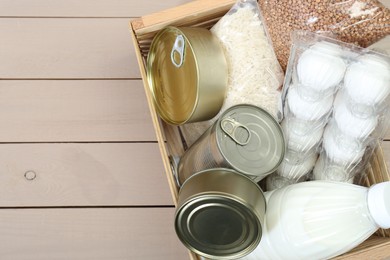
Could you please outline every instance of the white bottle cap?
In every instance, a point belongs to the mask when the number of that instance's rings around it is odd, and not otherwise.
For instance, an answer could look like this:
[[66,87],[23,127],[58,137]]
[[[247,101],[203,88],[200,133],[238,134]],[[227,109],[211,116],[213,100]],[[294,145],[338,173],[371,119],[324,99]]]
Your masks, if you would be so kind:
[[388,181],[371,186],[368,191],[368,207],[372,217],[378,226],[385,229],[390,228],[390,182]]

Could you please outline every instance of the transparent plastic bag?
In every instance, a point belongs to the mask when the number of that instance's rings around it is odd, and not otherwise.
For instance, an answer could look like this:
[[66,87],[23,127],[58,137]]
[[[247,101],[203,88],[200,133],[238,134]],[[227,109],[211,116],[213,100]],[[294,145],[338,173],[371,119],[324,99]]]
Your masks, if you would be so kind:
[[272,173],[271,175],[267,176],[266,180],[265,178],[265,183],[266,187],[265,189],[266,191],[270,191],[282,188],[292,184],[306,181],[306,180],[305,176],[299,179],[291,179],[284,177],[281,176],[276,173]]
[[278,168],[276,172],[278,175],[286,178],[290,180],[298,181],[308,175],[311,171],[316,163],[317,157],[317,152],[307,153],[306,157],[297,159],[297,156],[299,156],[296,152],[288,149],[286,155],[283,161]]
[[224,50],[228,65],[228,71],[229,75],[226,99],[219,114],[213,119],[205,122],[195,123],[183,125],[181,128],[188,146],[195,142],[197,139],[219,116],[223,112],[231,106],[244,103],[258,106],[264,109],[276,118],[278,118],[280,94],[280,88],[283,82],[284,74],[278,62],[266,29],[256,0],[239,0],[210,30],[219,40]]
[[291,38],[291,33],[295,30],[304,30],[333,36],[342,41],[356,44],[362,47],[367,47],[385,36],[390,34],[390,10],[385,7],[382,3],[376,0],[259,0],[259,4],[261,8],[279,61],[284,70],[286,68],[290,52]]

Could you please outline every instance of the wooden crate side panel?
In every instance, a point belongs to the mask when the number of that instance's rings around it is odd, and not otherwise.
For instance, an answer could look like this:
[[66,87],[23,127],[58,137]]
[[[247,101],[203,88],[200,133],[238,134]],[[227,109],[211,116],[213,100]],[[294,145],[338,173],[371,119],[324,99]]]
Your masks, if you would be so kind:
[[171,166],[169,159],[169,154],[166,147],[164,140],[163,132],[162,128],[160,124],[160,120],[157,115],[156,110],[154,106],[153,98],[150,91],[146,73],[146,71],[143,57],[141,55],[133,29],[130,23],[130,31],[133,41],[136,52],[137,59],[144,86],[144,90],[147,98],[149,109],[152,120],[159,146],[163,162],[166,175],[174,204],[177,205],[178,195],[178,190],[175,179],[173,178],[173,174]]
[[141,18],[134,21],[133,26],[136,35],[144,35],[149,32],[161,30],[165,26],[169,24],[181,24],[185,23],[188,24],[200,21],[204,21],[209,20],[210,17],[214,17],[218,14],[228,11],[235,2],[234,0],[215,0],[211,1],[205,0],[197,0],[184,5],[179,6],[156,13],[148,15],[142,16]]
[[372,237],[354,249],[347,253],[333,259],[342,260],[358,260],[365,259],[382,260],[390,258],[390,239],[376,236],[372,236]]

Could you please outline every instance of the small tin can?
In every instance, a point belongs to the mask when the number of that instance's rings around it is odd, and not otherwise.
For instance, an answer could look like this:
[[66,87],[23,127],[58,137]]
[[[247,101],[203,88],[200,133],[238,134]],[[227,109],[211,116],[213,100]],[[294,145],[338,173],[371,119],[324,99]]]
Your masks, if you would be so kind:
[[186,180],[180,190],[178,204],[175,216],[175,229],[178,236],[184,245],[192,251],[206,258],[215,259],[235,259],[245,256],[254,250],[260,242],[262,235],[262,230],[266,208],[266,203],[263,192],[257,184],[247,177],[230,169],[216,168],[196,173]]
[[209,30],[202,28],[178,28],[169,26],[159,32],[153,39],[147,60],[147,75],[148,83],[152,93],[156,110],[160,117],[169,124],[178,125],[186,123],[208,120],[215,116],[221,108],[225,97],[228,78],[228,72],[227,63],[221,46],[218,40]]
[[219,118],[183,155],[180,160],[177,169],[178,181],[181,185],[193,173],[207,169],[220,167],[233,169],[246,175],[256,181],[259,181],[276,170],[283,160],[286,148],[284,136],[281,127],[274,117],[261,108],[253,105],[245,104],[241,104],[232,107],[226,110]]

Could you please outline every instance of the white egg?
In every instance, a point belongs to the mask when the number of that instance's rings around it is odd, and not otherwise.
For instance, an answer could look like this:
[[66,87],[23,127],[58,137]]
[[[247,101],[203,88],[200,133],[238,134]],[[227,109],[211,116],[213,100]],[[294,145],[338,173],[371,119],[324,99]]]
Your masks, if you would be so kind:
[[373,106],[365,105],[364,104],[355,102],[348,94],[345,89],[341,89],[337,92],[333,105],[333,111],[337,110],[337,109],[340,104],[346,106],[346,108],[350,111],[352,115],[357,117],[360,118],[367,118],[373,116],[375,111]]
[[330,95],[321,99],[317,101],[309,101],[301,97],[298,92],[296,86],[290,86],[288,90],[287,97],[287,103],[290,111],[298,118],[306,120],[318,120],[330,111],[332,107],[333,101],[333,95]]
[[378,55],[371,54],[367,54],[360,57],[357,61],[350,65],[346,73],[344,81],[344,87],[348,93],[349,96],[356,102],[364,104],[376,105],[384,100],[390,94],[390,62],[386,60]]
[[353,183],[353,179],[354,179],[345,167],[336,164],[332,164],[326,157],[326,156],[323,152],[319,157],[317,161],[313,170],[313,179],[316,180],[320,180],[337,181],[342,182]]
[[294,159],[290,159],[286,157],[288,156],[287,154],[285,158],[276,171],[278,175],[290,179],[298,180],[310,172],[314,166],[316,162],[317,158],[317,154],[316,153],[312,153],[306,157],[302,162],[298,163],[293,163]]
[[337,138],[336,124],[329,124],[325,129],[323,136],[323,147],[329,159],[336,163],[341,165],[346,166],[359,162],[363,156],[365,151],[365,146],[350,138],[345,138],[345,136],[342,138]]
[[304,51],[298,60],[297,67],[297,73],[300,84],[302,84],[306,86],[317,90],[318,91],[324,91],[339,84],[344,76],[346,68],[346,63],[340,56],[342,52],[341,47],[335,44],[323,41],[315,44],[310,48]]
[[362,139],[366,139],[371,133],[375,128],[378,122],[378,116],[372,116],[365,118],[358,117],[351,112],[347,107],[345,101],[341,100],[334,108],[334,118],[340,130],[347,135],[353,138]]
[[306,129],[301,129],[302,125],[293,120],[289,120],[289,118],[285,118],[281,124],[284,134],[288,148],[297,152],[301,152],[303,153],[308,151],[318,146],[321,140],[323,132],[323,127],[317,127],[309,131]]

